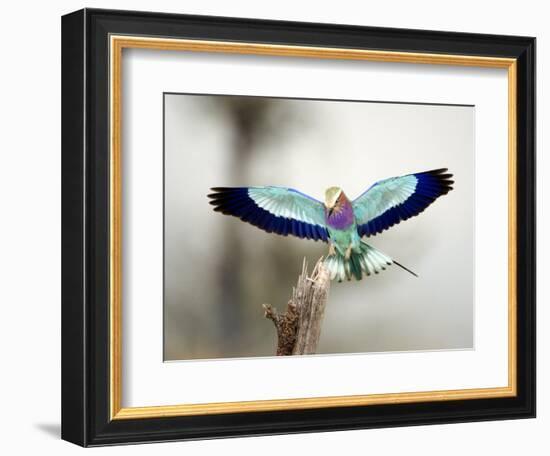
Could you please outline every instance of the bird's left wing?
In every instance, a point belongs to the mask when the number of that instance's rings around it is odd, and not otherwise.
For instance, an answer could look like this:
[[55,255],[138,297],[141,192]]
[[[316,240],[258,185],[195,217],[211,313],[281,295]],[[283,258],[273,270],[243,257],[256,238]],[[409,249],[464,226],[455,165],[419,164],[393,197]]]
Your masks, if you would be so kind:
[[324,206],[321,202],[296,190],[288,188],[271,186],[263,187],[244,187],[232,188],[222,187],[212,188],[213,193],[208,195],[215,210],[224,214],[235,216],[264,230],[286,236],[290,234],[302,238],[317,240],[328,241],[328,234],[325,223]]
[[402,221],[417,215],[423,211],[440,196],[445,194],[452,190],[452,174],[447,173],[447,168],[433,170],[386,179],[376,183],[352,202],[360,236],[370,236],[381,232]]

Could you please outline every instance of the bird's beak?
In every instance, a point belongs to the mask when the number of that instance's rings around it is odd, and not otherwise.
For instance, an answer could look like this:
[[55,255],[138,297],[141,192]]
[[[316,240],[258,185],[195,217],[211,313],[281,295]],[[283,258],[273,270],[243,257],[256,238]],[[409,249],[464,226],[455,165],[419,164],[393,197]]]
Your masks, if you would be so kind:
[[325,204],[329,217],[333,213],[335,209],[336,203],[335,201],[326,201]]
[[329,216],[334,211],[335,207],[341,192],[339,190],[338,192],[330,191],[332,189],[329,189],[329,190],[325,196],[325,205],[329,213]]

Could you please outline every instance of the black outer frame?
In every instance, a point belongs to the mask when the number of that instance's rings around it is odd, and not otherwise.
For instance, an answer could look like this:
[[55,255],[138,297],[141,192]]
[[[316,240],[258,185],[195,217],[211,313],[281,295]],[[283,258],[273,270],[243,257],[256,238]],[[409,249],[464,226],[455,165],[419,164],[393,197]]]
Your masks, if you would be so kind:
[[[84,446],[130,443],[370,428],[535,417],[535,38],[472,34],[199,16],[89,9],[84,9],[62,17],[62,439]],[[518,99],[517,140],[518,149],[517,204],[518,235],[517,281],[518,297],[517,350],[518,396],[511,398],[484,399],[326,408],[322,409],[240,413],[215,415],[109,421],[109,59],[108,38],[109,34],[119,34],[312,46],[503,57],[517,58]]]

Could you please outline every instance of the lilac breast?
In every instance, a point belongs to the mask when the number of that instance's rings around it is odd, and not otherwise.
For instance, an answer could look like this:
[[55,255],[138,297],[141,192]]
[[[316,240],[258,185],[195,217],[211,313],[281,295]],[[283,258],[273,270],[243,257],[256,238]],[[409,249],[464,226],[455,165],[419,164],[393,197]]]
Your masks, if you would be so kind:
[[354,214],[352,204],[348,201],[346,201],[341,205],[336,206],[330,215],[326,210],[326,221],[328,226],[335,229],[345,229],[352,225],[354,220]]

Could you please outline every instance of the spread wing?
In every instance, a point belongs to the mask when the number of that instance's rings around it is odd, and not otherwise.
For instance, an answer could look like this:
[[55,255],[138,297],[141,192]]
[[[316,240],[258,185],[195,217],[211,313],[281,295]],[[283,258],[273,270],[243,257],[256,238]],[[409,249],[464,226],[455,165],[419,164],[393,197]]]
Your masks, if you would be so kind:
[[239,218],[270,233],[276,233],[284,236],[291,235],[308,239],[328,241],[328,234],[325,222],[324,207],[323,203],[296,190],[282,187],[268,186],[264,187],[246,187],[232,188],[220,187],[211,189],[214,193],[209,194],[210,204],[214,206],[215,211],[234,216]]
[[386,179],[375,183],[365,192],[352,202],[360,236],[370,236],[381,232],[402,221],[417,215],[423,211],[440,196],[449,192],[454,181],[450,180],[452,174],[447,173],[447,168],[435,170]]

